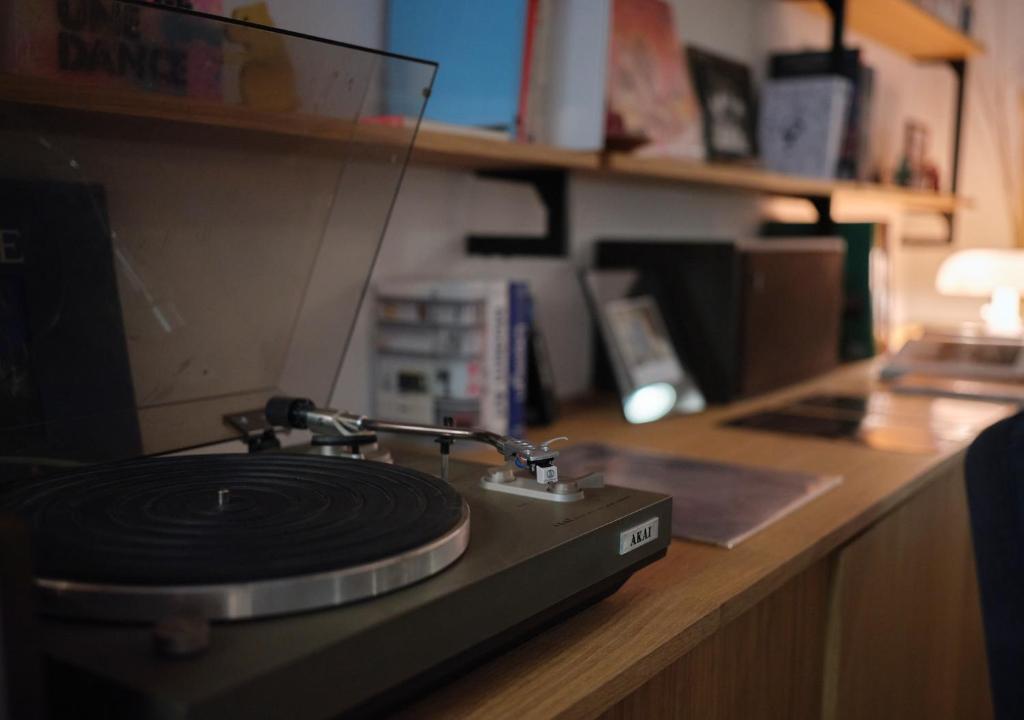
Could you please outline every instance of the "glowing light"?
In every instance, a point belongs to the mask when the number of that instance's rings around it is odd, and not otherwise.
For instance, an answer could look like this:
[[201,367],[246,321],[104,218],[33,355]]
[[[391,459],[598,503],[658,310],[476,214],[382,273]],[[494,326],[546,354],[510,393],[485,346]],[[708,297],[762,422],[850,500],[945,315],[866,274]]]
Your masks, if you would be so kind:
[[974,249],[954,253],[943,262],[936,277],[936,289],[940,294],[975,297],[990,297],[991,301],[982,308],[981,313],[990,334],[1016,336],[1024,330],[1020,313],[1021,293],[1024,289],[1024,252],[1018,250]]
[[669,383],[659,382],[637,388],[626,397],[623,402],[624,415],[629,423],[638,424],[655,421],[667,415],[673,408],[677,401],[676,389]]

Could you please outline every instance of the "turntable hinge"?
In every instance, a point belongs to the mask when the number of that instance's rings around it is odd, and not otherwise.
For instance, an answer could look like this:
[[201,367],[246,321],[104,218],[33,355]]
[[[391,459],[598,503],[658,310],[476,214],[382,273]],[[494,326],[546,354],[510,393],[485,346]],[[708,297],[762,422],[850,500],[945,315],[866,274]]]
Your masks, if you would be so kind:
[[281,444],[276,435],[274,428],[267,422],[265,412],[262,409],[223,415],[224,423],[238,432],[242,441],[246,443],[250,454],[281,448]]

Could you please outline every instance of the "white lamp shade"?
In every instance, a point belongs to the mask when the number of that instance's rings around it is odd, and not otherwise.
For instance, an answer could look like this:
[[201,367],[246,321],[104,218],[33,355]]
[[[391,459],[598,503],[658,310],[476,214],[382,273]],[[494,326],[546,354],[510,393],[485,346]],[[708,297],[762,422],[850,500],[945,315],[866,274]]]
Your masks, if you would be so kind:
[[948,257],[942,264],[936,277],[936,289],[940,294],[954,296],[988,297],[998,288],[1008,288],[1020,292],[1024,291],[1024,250],[998,249],[973,249],[959,251]]
[[656,382],[638,388],[631,392],[623,401],[624,414],[628,422],[635,424],[651,422],[666,416],[675,407],[677,400],[677,392],[674,386],[665,382]]

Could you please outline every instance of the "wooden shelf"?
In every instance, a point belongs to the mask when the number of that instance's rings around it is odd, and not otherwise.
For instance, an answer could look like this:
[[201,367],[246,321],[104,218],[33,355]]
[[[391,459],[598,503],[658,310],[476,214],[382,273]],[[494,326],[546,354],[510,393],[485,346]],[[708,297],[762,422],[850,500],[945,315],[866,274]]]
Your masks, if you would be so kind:
[[[53,80],[0,74],[0,100],[30,106],[44,107],[90,114],[156,120],[197,126],[226,128],[232,130],[254,131],[266,134],[337,142],[351,139],[356,126],[353,122],[315,116],[261,112],[217,102]],[[370,132],[383,137],[387,134],[398,138],[399,128],[373,128]]]
[[466,167],[476,169],[511,167],[540,167],[573,170],[596,170],[600,165],[600,155],[595,152],[574,151],[550,146],[494,139],[428,128],[419,130],[413,149],[412,162],[435,165]]
[[[251,131],[278,136],[339,143],[349,141],[399,147],[406,145],[412,130],[407,128],[357,124],[349,120],[310,115],[268,113],[220,103],[179,97],[0,74],[0,100],[22,104],[95,114],[158,120],[193,125]],[[483,169],[507,167],[552,167],[568,169],[597,169],[600,164],[600,155],[540,145],[497,140],[466,133],[423,129],[418,133],[412,155],[412,162]]]
[[837,181],[833,193],[833,198],[839,197],[855,199],[859,201],[880,201],[899,205],[905,209],[941,213],[953,213],[959,208],[971,206],[970,200],[958,195],[906,188],[897,186]]
[[[847,27],[910,57],[920,60],[948,60],[965,59],[984,52],[984,47],[980,43],[908,0],[847,0],[846,15]],[[800,4],[815,13],[830,17],[830,12],[823,0],[788,0]]]
[[813,196],[830,195],[835,183],[828,180],[800,177],[766,171],[752,166],[716,164],[662,157],[641,157],[633,154],[612,152],[607,154],[605,166],[609,174],[672,181],[784,195]]
[[[825,196],[837,194],[897,202],[908,207],[951,213],[960,202],[955,196],[859,183],[791,176],[747,166],[703,163],[666,158],[646,158],[624,153],[581,152],[552,147],[494,139],[473,134],[426,128],[419,131],[412,152],[412,163],[475,169],[546,168],[589,171],[615,177],[675,182],[787,196]],[[410,129],[358,124],[346,120],[302,115],[266,113],[207,101],[78,85],[56,81],[24,78],[0,74],[0,100],[82,114],[159,120],[193,127],[251,131],[271,140],[319,142],[317,148],[341,148],[346,141],[366,146],[405,148]]]
[[608,153],[605,165],[607,172],[612,175],[736,189],[786,196],[826,196],[840,194],[846,197],[897,203],[908,208],[941,212],[952,212],[963,202],[957,196],[905,188],[847,181],[799,177],[763,170],[757,167],[706,163],[665,158],[646,158],[624,153]]

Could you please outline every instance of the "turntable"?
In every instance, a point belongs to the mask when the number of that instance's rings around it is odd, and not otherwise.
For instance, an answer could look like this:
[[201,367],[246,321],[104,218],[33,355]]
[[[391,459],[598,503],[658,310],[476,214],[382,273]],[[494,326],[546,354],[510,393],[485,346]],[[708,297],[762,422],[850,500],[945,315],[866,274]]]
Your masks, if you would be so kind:
[[[601,485],[597,477],[538,484],[534,478],[494,479],[507,470],[449,461],[447,482],[436,475],[439,459],[421,455],[401,465],[325,455],[313,446],[290,453],[226,454],[150,458],[105,464],[18,485],[0,501],[28,522],[33,531],[38,604],[43,613],[46,648],[55,663],[63,696],[121,715],[178,713],[188,717],[321,717],[349,711],[366,714],[388,707],[615,590],[632,572],[664,554],[670,503],[665,497]],[[464,430],[414,427],[412,431],[462,443]],[[519,460],[540,448],[515,442]],[[526,491],[547,493],[549,500],[516,493],[520,482]],[[549,470],[557,453],[541,450]]]
[[[400,113],[417,119],[434,77],[431,64],[153,5],[114,3],[136,19],[137,40],[191,57],[201,43],[213,43],[188,64],[196,91],[217,96],[181,100],[182,89],[63,74],[42,82],[24,67],[24,82],[68,83],[78,98],[93,92],[100,111],[7,98],[0,106],[0,153],[9,176],[0,180],[0,213],[8,261],[0,264],[0,512],[16,516],[28,529],[36,621],[0,629],[21,632],[32,625],[43,656],[45,701],[54,716],[165,717],[324,717],[381,712],[612,592],[636,570],[666,553],[671,500],[663,496],[604,485],[600,476],[560,477],[555,440],[535,443],[478,429],[395,423],[331,409],[332,404],[366,405],[365,389],[342,364],[415,130],[407,125],[381,127],[360,118]],[[256,110],[236,83],[256,49],[270,44],[286,56],[299,105],[287,111]],[[473,444],[493,448],[492,465],[462,462],[452,450]],[[32,667],[32,652],[5,644],[2,668]]]

